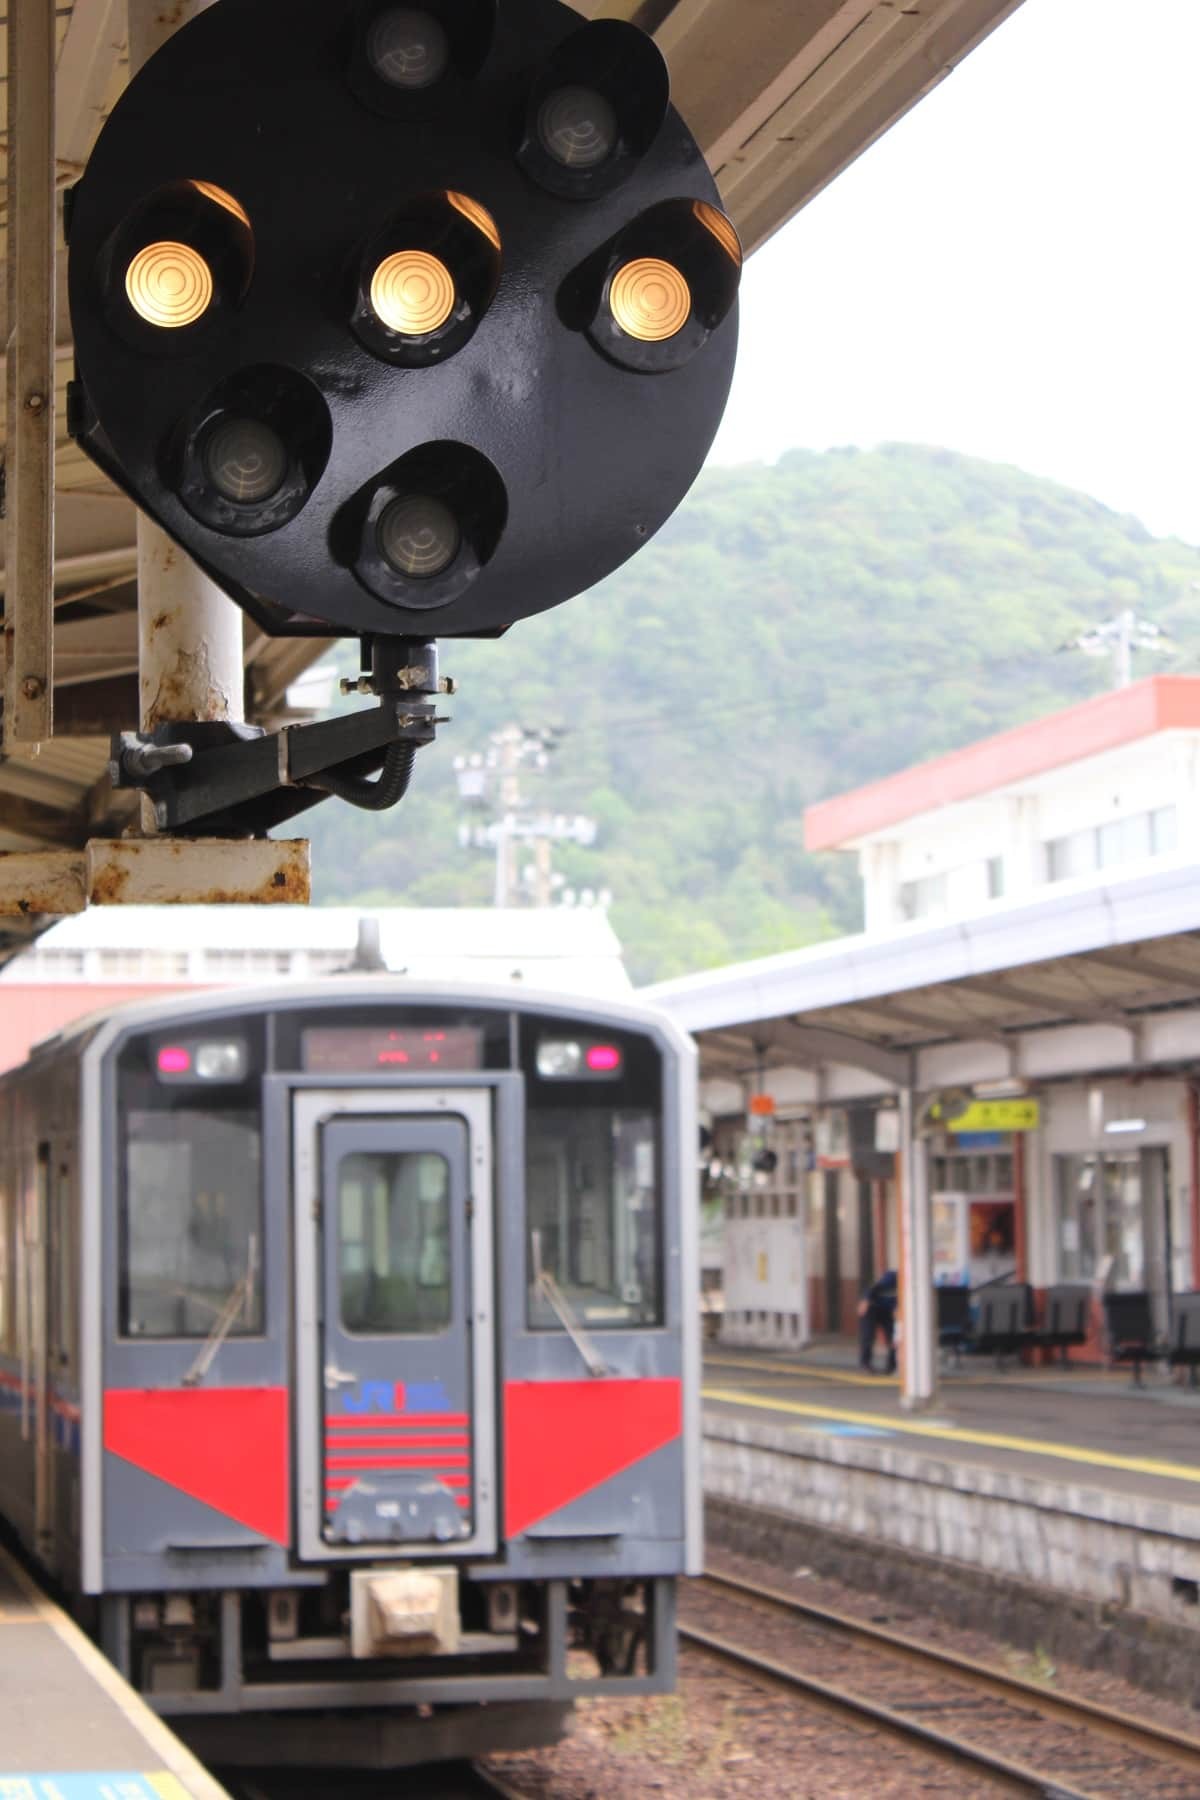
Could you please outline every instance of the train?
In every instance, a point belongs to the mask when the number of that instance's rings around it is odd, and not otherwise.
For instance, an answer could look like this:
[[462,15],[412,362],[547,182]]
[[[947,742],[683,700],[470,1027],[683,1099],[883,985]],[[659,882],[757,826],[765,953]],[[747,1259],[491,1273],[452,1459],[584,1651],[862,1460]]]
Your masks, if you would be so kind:
[[674,1023],[640,1004],[350,975],[305,983],[177,994],[101,1012],[65,1030],[0,1079],[0,1518],[126,1677],[200,1754],[219,1765],[382,1767],[554,1741],[578,1696],[662,1693],[674,1685],[676,1583],[701,1568],[695,1050]]

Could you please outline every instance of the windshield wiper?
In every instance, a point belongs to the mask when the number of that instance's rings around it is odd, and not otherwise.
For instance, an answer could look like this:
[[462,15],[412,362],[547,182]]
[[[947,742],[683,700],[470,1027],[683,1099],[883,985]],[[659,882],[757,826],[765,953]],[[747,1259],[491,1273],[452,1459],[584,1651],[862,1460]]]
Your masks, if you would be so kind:
[[241,1314],[248,1313],[257,1275],[258,1255],[257,1235],[251,1234],[248,1241],[246,1267],[244,1273],[231,1290],[220,1310],[206,1339],[189,1368],[182,1378],[182,1385],[198,1385],[206,1375],[217,1353]]
[[535,1290],[543,1296],[581,1356],[591,1375],[598,1377],[608,1374],[608,1368],[583,1326],[574,1313],[565,1295],[551,1272],[542,1266],[541,1255],[540,1232],[535,1230],[531,1233],[535,1279]]

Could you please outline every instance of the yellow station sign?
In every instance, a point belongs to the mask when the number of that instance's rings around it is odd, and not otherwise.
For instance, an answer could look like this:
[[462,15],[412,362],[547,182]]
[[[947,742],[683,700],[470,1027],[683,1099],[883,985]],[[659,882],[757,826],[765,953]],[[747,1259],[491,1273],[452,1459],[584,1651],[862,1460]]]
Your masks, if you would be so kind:
[[965,1111],[947,1122],[947,1128],[954,1133],[973,1133],[1034,1130],[1040,1125],[1040,1103],[1032,1097],[973,1101]]

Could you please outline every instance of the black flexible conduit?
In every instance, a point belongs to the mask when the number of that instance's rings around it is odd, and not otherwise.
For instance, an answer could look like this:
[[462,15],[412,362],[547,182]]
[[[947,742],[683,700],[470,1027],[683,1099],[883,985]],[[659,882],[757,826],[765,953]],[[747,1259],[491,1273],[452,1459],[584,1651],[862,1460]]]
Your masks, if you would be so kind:
[[389,809],[403,797],[409,786],[418,745],[408,742],[398,742],[388,746],[378,778],[372,780],[365,777],[344,776],[328,771],[308,778],[304,785],[321,790],[364,810],[381,811]]

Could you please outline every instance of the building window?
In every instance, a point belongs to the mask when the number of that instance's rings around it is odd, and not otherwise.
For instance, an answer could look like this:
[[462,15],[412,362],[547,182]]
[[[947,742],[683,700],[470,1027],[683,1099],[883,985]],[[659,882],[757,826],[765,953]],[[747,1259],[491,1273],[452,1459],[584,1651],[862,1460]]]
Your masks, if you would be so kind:
[[1091,828],[1065,835],[1047,842],[1045,848],[1047,881],[1054,882],[1092,872],[1097,866],[1098,849],[1096,829]]
[[1177,847],[1177,818],[1176,809],[1173,805],[1159,808],[1150,813],[1151,854],[1155,856],[1172,853]]
[[1058,1278],[1065,1281],[1092,1281],[1106,1266],[1113,1286],[1135,1290],[1145,1285],[1148,1261],[1154,1261],[1154,1248],[1161,1234],[1161,1194],[1168,1188],[1169,1168],[1166,1150],[1116,1153],[1095,1152],[1054,1157]]
[[186,979],[188,972],[188,955],[186,951],[173,951],[131,948],[127,949],[104,949],[99,952],[98,968],[101,978],[124,980],[159,980]]
[[1176,847],[1176,808],[1167,806],[1114,820],[1046,841],[1044,845],[1046,881],[1054,882],[1089,873],[1099,868],[1109,868],[1169,853]]
[[945,912],[947,908],[947,878],[945,873],[902,883],[898,892],[898,902],[901,919],[907,922]]
[[989,900],[996,900],[1003,897],[1005,892],[1005,876],[1004,859],[1000,855],[987,859],[986,865],[987,891]]

